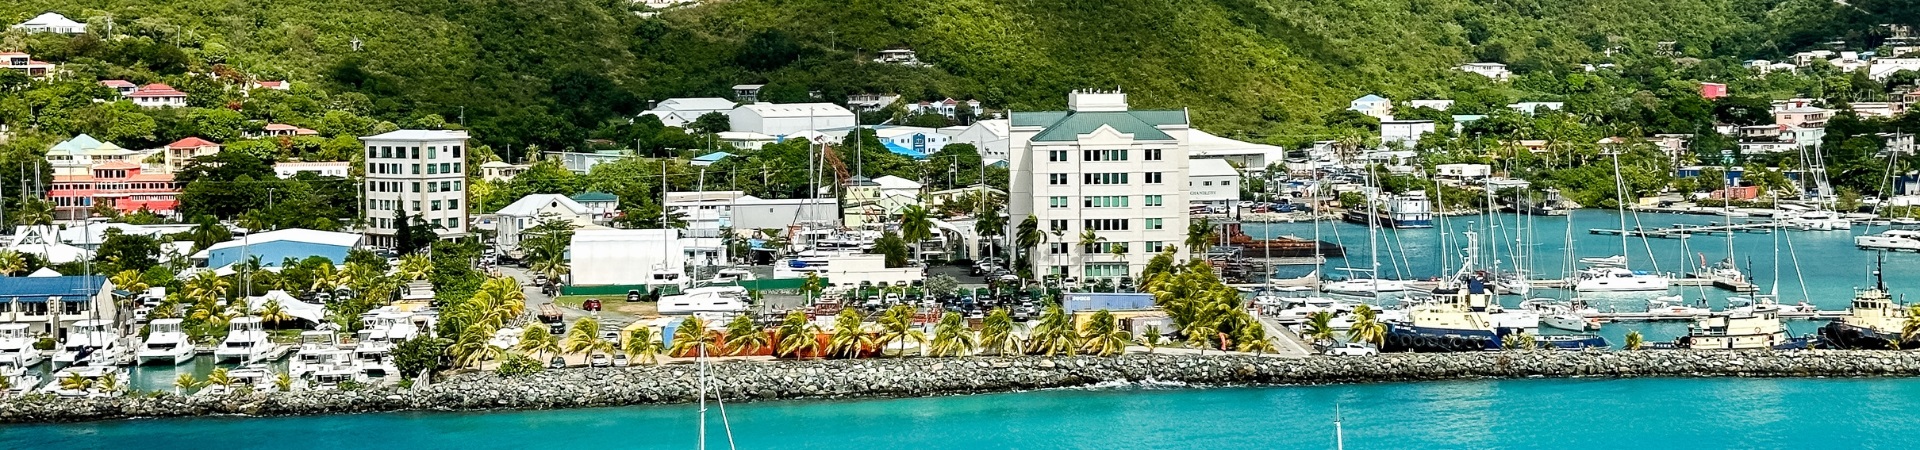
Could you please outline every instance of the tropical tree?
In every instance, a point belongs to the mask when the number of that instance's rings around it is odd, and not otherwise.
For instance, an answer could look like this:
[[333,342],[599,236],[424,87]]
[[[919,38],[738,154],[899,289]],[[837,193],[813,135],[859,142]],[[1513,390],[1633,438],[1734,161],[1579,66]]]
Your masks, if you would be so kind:
[[515,350],[524,353],[536,353],[541,359],[545,359],[548,353],[561,353],[560,342],[543,326],[528,326],[523,330],[519,341],[515,346]]
[[670,354],[681,355],[713,356],[721,353],[719,347],[713,343],[705,321],[696,316],[690,316],[680,324],[673,336],[673,345],[670,350]]
[[1185,245],[1194,256],[1204,256],[1212,241],[1215,233],[1209,220],[1202,218],[1195,218],[1190,221],[1185,241]]
[[1524,332],[1508,334],[1502,338],[1502,345],[1503,349],[1511,351],[1529,351],[1537,348],[1536,341],[1533,336]]
[[853,309],[847,308],[840,311],[836,316],[833,332],[828,345],[828,351],[830,355],[846,358],[854,358],[859,356],[866,348],[875,346],[875,339],[865,329],[859,313]]
[[929,353],[935,356],[963,356],[971,354],[975,351],[977,344],[977,337],[957,312],[947,312],[936,326]]
[[9,276],[25,271],[26,267],[26,262],[22,254],[16,251],[8,249],[0,249],[0,277]]
[[809,322],[804,311],[791,311],[782,321],[778,329],[780,340],[777,346],[777,353],[784,357],[795,357],[805,354],[816,354],[822,349],[817,335],[820,331],[819,327]]
[[1349,341],[1373,343],[1377,346],[1384,344],[1387,330],[1385,324],[1378,320],[1377,313],[1371,306],[1362,304],[1355,307],[1352,312],[1354,317],[1353,322],[1348,332]]
[[1627,350],[1638,350],[1642,348],[1644,344],[1644,339],[1641,333],[1637,330],[1631,330],[1625,336],[1624,348]]
[[281,392],[290,392],[293,383],[293,379],[289,372],[283,372],[278,373],[274,382],[274,385],[277,390]]
[[1149,354],[1154,353],[1156,348],[1164,343],[1165,336],[1158,325],[1148,325],[1138,337],[1138,342],[1148,349]]
[[1089,317],[1079,338],[1085,343],[1084,348],[1088,353],[1103,356],[1113,356],[1125,353],[1127,346],[1132,343],[1133,339],[1130,333],[1118,327],[1117,321],[1108,310],[1103,309],[1096,312]]
[[224,388],[231,388],[237,381],[229,376],[227,368],[214,368],[207,376],[203,385],[212,386],[220,386]]
[[231,239],[231,231],[219,222],[215,217],[208,215],[202,215],[195,220],[195,226],[189,230],[188,235],[195,244],[196,251],[205,249],[214,244]]
[[1320,311],[1309,315],[1305,324],[1305,337],[1318,345],[1327,345],[1337,339],[1336,332],[1332,325],[1333,315],[1330,311]]
[[117,392],[122,389],[121,382],[117,374],[113,372],[108,372],[96,380],[95,384],[102,392],[111,393]]
[[928,339],[924,331],[917,329],[913,322],[915,311],[911,306],[903,305],[895,305],[882,313],[876,321],[883,331],[876,340],[877,346],[883,348],[888,345],[896,342],[900,344],[899,350],[896,354],[900,356],[905,356],[905,348],[907,343],[926,344]]
[[1038,263],[1039,258],[1035,257],[1038,247],[1045,242],[1046,235],[1040,228],[1037,218],[1033,215],[1029,215],[1018,225],[1015,238],[1020,251],[1026,259],[1026,263],[1021,265],[1021,270],[1028,272],[1021,277],[1031,279],[1037,271],[1035,267]]
[[1275,352],[1277,349],[1270,338],[1266,335],[1264,326],[1241,326],[1235,338],[1236,350],[1242,352],[1252,352],[1259,355],[1269,352]]
[[1021,325],[1013,321],[1008,311],[1004,308],[996,308],[983,319],[980,337],[980,343],[983,350],[990,350],[997,354],[1004,355],[1021,353],[1022,344],[1015,332]]
[[755,352],[771,345],[770,338],[765,331],[746,315],[738,315],[728,323],[725,332],[726,350],[728,354],[736,355]]
[[461,330],[452,345],[448,347],[447,351],[452,360],[454,367],[465,367],[471,365],[482,365],[485,360],[496,359],[504,355],[504,350],[491,344],[495,329],[481,326],[470,326]]
[[54,205],[49,201],[33,197],[26,197],[20,204],[19,208],[16,212],[16,223],[21,225],[36,226],[51,225],[54,218]]
[[901,216],[901,236],[904,240],[913,243],[913,253],[916,260],[921,259],[922,242],[933,237],[933,226],[927,209],[918,204],[910,205],[903,209]]
[[[59,380],[59,384],[62,390],[77,391],[83,391],[91,388],[94,384],[94,380],[89,378],[83,377],[77,372],[72,372],[70,375]],[[222,372],[223,377],[225,372]]]
[[1080,346],[1071,319],[1059,305],[1049,305],[1039,318],[1039,324],[1035,326],[1029,338],[1030,352],[1044,354],[1048,356],[1061,355],[1073,356]]
[[181,373],[176,376],[174,384],[175,391],[175,395],[184,395],[190,391],[196,389],[202,385],[203,381],[196,379],[192,373]]
[[3,397],[13,390],[13,377],[0,376],[0,397]]
[[[1087,268],[1095,254],[1100,253],[1098,248],[1099,244],[1107,240],[1103,237],[1099,236],[1095,231],[1090,229],[1083,230],[1079,237],[1078,245],[1082,248],[1081,262],[1083,275],[1087,272]],[[1086,286],[1086,280],[1082,279],[1082,286]]]
[[597,319],[590,317],[582,317],[573,324],[562,344],[563,352],[571,354],[583,354],[590,357],[597,352],[611,353],[613,346],[600,335],[600,324]]
[[258,315],[262,321],[273,324],[277,327],[281,322],[295,319],[281,304],[278,299],[269,299],[258,312]]
[[[1908,306],[1907,317],[1902,326],[1901,337],[1901,341],[1910,341],[1920,337],[1920,305]],[[1891,348],[1899,349],[1898,344]]]
[[403,255],[400,259],[397,269],[397,273],[404,281],[409,281],[425,279],[431,274],[433,267],[433,262],[425,255],[416,253],[414,254]]
[[621,344],[621,350],[631,359],[637,362],[649,364],[659,364],[658,356],[665,350],[664,345],[652,328],[641,326],[627,332],[625,341]]

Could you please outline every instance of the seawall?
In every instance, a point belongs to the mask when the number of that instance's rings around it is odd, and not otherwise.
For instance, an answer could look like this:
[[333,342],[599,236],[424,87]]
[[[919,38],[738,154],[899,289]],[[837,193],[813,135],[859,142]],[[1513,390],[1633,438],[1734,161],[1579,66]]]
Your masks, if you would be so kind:
[[[1275,358],[1236,354],[1182,355],[1133,354],[1120,357],[999,357],[717,362],[708,366],[727,401],[841,398],[882,398],[984,393],[1081,386],[1117,382],[1163,382],[1202,386],[1344,383],[1528,377],[1863,377],[1920,375],[1920,353],[1885,351],[1766,351],[1508,352],[1445,354],[1396,354],[1373,357]],[[239,392],[226,397],[145,395],[92,399],[69,399],[35,395],[0,398],[0,423],[70,422],[129,418],[222,415],[268,416],[403,411],[455,411],[501,409],[550,409],[693,402],[697,392],[697,366],[676,364],[622,368],[549,370],[533,375],[502,377],[489,372],[459,374],[422,389],[383,388],[353,391],[277,392]]]

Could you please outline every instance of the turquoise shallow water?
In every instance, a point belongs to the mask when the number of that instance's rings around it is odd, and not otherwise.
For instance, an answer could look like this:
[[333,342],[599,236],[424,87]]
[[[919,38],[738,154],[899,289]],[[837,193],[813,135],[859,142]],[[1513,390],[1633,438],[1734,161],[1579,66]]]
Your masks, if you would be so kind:
[[[1578,448],[1914,448],[1909,438],[1920,429],[1910,413],[1920,407],[1920,379],[1695,379],[1553,380],[1541,379],[1254,388],[1061,390],[1008,394],[892,400],[779,402],[737,405],[728,409],[739,449],[840,449],[1038,449],[1229,448],[1332,449],[1334,404],[1343,409],[1346,446],[1353,449]],[[393,449],[594,448],[695,449],[695,407],[682,405],[529,412],[384,414],[253,419],[200,418],[0,427],[0,448],[281,449],[314,448]],[[709,448],[727,448],[713,418]]]

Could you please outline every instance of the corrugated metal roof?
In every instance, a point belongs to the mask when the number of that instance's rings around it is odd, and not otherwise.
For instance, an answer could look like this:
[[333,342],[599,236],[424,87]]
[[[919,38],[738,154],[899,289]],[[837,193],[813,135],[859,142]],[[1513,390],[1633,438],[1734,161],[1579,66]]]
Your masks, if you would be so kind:
[[85,296],[92,290],[101,289],[105,281],[105,276],[89,276],[29,277],[18,277],[6,278],[6,282],[0,284],[0,297],[35,297],[58,296]]
[[[1173,123],[1183,123],[1183,121],[1170,122],[1166,111],[1128,111],[1124,112],[1075,112],[1067,115],[1034,136],[1031,141],[1074,141],[1081,135],[1089,134],[1103,126],[1110,127],[1118,132],[1133,135],[1134,140],[1174,140],[1171,136],[1159,130],[1156,126]],[[1180,111],[1171,111],[1177,115]]]

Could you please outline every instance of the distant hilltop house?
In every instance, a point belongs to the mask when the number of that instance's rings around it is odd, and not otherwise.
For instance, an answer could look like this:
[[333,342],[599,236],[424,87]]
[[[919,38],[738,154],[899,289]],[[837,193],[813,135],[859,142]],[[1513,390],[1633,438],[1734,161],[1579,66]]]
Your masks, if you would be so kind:
[[33,60],[29,54],[24,52],[0,52],[0,68],[20,71],[29,77],[37,79],[49,76],[56,68],[55,64],[41,61]]
[[293,178],[301,173],[312,173],[319,176],[345,178],[350,174],[351,163],[346,161],[298,161],[294,162],[278,162],[273,166],[277,177],[283,179]]
[[129,95],[138,90],[139,86],[137,84],[124,80],[114,79],[112,80],[103,80],[98,83],[114,90],[120,95],[124,97]]
[[86,32],[87,25],[70,19],[58,13],[48,12],[11,27],[32,33],[82,34]]
[[1482,63],[1469,63],[1459,66],[1460,70],[1488,77],[1496,81],[1505,81],[1510,78],[1511,73],[1504,64],[1498,63],[1484,62]]
[[733,86],[734,96],[735,100],[742,103],[753,103],[758,102],[758,97],[760,90],[765,86],[762,84],[743,84]]
[[977,100],[968,100],[963,102],[950,98],[939,101],[922,101],[908,107],[908,112],[912,114],[938,114],[950,119],[955,119],[960,106],[965,105],[972,114],[976,116],[980,113],[981,103]]
[[532,167],[528,164],[514,164],[498,161],[491,161],[481,165],[482,175],[483,180],[489,182],[503,182],[510,181]]
[[131,93],[126,95],[136,105],[146,108],[187,107],[187,94],[165,84],[154,83],[143,86]]
[[849,108],[858,111],[867,111],[876,110],[887,107],[900,100],[902,96],[895,94],[855,94],[849,96],[847,102]]
[[1520,102],[1508,105],[1509,108],[1521,113],[1531,115],[1537,114],[1542,110],[1560,111],[1564,110],[1564,102]]
[[260,81],[252,83],[252,88],[276,90],[287,91],[291,89],[290,81]]
[[804,131],[850,128],[856,125],[855,114],[841,106],[829,103],[801,103],[791,104],[753,103],[740,106],[729,112],[730,129],[734,132],[754,133],[776,137],[795,134]]
[[915,51],[910,49],[891,49],[880,51],[874,62],[910,66],[924,66],[928,65],[919,60]]
[[1456,102],[1452,100],[1439,100],[1429,99],[1427,100],[1413,100],[1409,102],[1408,106],[1415,109],[1420,108],[1430,108],[1439,111],[1447,111]]
[[648,110],[640,113],[641,116],[651,115],[657,117],[663,125],[670,127],[683,127],[697,120],[700,116],[710,113],[716,113],[726,114],[736,108],[737,104],[730,100],[714,97],[703,98],[671,98],[660,102]]
[[198,157],[214,155],[220,152],[222,148],[220,144],[212,142],[196,137],[188,137],[166,145],[165,167],[167,173],[175,173],[185,168],[186,165]]
[[686,4],[696,4],[700,0],[635,0],[634,3],[656,9],[669,7]]
[[1904,70],[1908,70],[1920,72],[1920,58],[1884,58],[1871,60],[1868,67],[1868,76],[1875,81],[1885,81],[1895,73]]
[[255,133],[250,133],[251,137],[259,138],[262,137],[284,137],[307,136],[319,136],[318,132],[314,130],[286,124],[271,123],[264,126],[261,132]]
[[139,161],[137,152],[123,148],[110,142],[104,142],[84,133],[54,145],[48,151],[45,157],[57,176],[91,174],[89,167],[94,165],[112,162],[135,163]]
[[1387,98],[1374,94],[1370,94],[1354,100],[1350,102],[1349,110],[1354,111],[1383,120],[1392,120],[1392,102]]
[[1700,93],[1703,98],[1711,100],[1721,98],[1728,95],[1728,90],[1727,85],[1722,83],[1702,82],[1700,88]]

